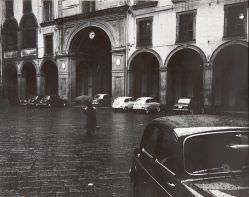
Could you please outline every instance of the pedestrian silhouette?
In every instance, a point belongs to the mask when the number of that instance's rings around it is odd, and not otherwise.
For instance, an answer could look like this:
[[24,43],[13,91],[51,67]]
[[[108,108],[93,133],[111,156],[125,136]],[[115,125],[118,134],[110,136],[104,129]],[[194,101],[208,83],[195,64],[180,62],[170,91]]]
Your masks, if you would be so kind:
[[87,132],[87,135],[90,136],[94,134],[97,124],[96,112],[96,108],[92,106],[92,103],[91,102],[87,102],[85,107],[83,107],[83,110],[86,116],[86,124],[85,128]]

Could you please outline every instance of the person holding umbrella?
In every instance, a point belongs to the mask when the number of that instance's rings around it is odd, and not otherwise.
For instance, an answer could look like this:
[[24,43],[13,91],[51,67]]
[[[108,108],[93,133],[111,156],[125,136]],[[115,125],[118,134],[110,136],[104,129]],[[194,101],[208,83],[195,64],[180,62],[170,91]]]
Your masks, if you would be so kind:
[[92,104],[92,99],[91,97],[82,95],[83,96],[76,97],[75,100],[77,102],[81,104],[82,104],[82,108],[86,116],[86,124],[85,128],[87,132],[87,135],[90,136],[94,133],[97,125],[96,110],[96,109]]

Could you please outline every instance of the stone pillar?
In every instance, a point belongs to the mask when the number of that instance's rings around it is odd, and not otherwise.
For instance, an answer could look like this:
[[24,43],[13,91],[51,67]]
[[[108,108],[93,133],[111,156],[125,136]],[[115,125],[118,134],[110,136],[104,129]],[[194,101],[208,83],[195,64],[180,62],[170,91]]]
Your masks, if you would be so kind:
[[112,54],[112,97],[124,96],[125,95],[126,81],[128,79],[125,79],[126,66],[126,62],[125,57],[126,59],[125,53],[125,49],[121,48],[123,49],[113,49]]
[[22,99],[26,97],[26,92],[25,94],[26,89],[25,82],[25,78],[21,75],[23,74],[19,74],[17,75],[18,89],[18,97]]
[[159,90],[160,100],[161,104],[166,105],[167,103],[166,104],[167,86],[167,68],[165,67],[161,68],[160,69],[160,77],[159,84],[160,82],[159,87],[160,87]]
[[72,60],[68,57],[63,57],[59,59],[57,59],[58,75],[58,95],[62,98],[67,99],[70,103],[72,99],[75,98],[75,86],[76,82],[73,80],[77,77],[73,76],[72,75],[72,69],[74,70],[75,65],[75,61]]
[[44,95],[45,93],[45,83],[44,76],[42,74],[38,74],[36,75],[37,81],[37,94],[40,95]]
[[212,107],[212,89],[213,73],[212,65],[209,63],[205,63],[203,69],[203,100],[204,110],[206,111],[210,111]]

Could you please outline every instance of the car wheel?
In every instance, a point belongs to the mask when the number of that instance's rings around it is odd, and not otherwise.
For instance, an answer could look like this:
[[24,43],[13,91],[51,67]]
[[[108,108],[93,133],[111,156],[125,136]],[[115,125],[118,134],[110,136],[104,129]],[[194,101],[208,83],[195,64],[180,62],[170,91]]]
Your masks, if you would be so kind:
[[127,107],[123,107],[123,111],[128,111],[128,108]]
[[51,108],[51,104],[48,104],[48,107]]
[[190,114],[194,114],[194,113],[192,109],[190,109]]
[[149,108],[146,108],[145,111],[146,114],[149,114],[150,111]]
[[161,111],[160,107],[157,107],[156,111],[159,112]]

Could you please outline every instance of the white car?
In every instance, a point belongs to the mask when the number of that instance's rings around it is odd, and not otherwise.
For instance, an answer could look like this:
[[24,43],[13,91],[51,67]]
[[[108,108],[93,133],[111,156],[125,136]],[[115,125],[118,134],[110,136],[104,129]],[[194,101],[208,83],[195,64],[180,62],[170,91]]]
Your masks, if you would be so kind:
[[144,111],[148,114],[151,111],[155,111],[160,112],[161,108],[160,107],[160,103],[156,102],[156,100],[152,97],[142,97],[138,98],[135,102],[133,106],[133,110],[136,111],[140,110]]
[[133,109],[133,105],[135,101],[134,101],[133,97],[117,97],[114,101],[112,105],[113,112],[114,111],[121,110],[128,111],[126,110],[131,110]]

